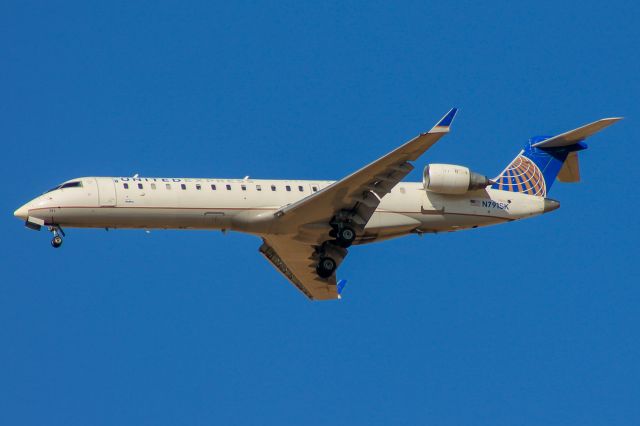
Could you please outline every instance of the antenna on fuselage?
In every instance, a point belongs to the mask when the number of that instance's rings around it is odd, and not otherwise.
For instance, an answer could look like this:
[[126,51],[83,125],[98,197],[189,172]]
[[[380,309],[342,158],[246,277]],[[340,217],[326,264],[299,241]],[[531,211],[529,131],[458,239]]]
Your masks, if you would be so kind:
[[134,174],[133,178],[138,178],[139,176],[139,174],[137,173],[135,174]]
[[251,177],[248,175],[244,177],[243,180],[246,181]]

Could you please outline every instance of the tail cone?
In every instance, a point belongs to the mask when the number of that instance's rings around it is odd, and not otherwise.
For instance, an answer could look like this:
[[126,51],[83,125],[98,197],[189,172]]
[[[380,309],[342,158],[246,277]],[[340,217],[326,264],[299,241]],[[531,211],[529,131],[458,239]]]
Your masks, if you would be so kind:
[[557,201],[549,198],[545,198],[544,201],[544,208],[543,212],[546,213],[557,209],[560,207],[560,203]]

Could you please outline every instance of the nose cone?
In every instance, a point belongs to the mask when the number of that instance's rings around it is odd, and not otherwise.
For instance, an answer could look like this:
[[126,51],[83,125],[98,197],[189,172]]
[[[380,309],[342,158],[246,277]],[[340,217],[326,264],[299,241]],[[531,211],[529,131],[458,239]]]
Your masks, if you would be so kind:
[[542,212],[546,213],[557,209],[560,207],[560,203],[557,201],[549,198],[545,198],[544,201],[544,211]]
[[26,204],[17,209],[14,213],[14,216],[21,219],[26,220],[28,217],[29,212]]

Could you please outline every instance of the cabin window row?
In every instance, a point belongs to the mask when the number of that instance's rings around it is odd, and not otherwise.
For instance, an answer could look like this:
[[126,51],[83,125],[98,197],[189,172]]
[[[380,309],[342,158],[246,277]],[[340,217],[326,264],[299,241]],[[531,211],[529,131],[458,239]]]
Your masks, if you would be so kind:
[[[226,190],[231,191],[233,186],[230,183],[225,185]],[[260,184],[256,184],[254,188],[258,191],[262,191],[262,187]],[[269,185],[272,192],[277,191],[277,185]],[[243,192],[247,190],[247,185],[243,184],[239,186]],[[157,189],[157,185],[151,182],[150,187],[153,191]],[[166,182],[165,187],[168,191],[172,189],[172,185]],[[286,184],[285,189],[288,193],[292,191],[292,187]],[[211,184],[209,188],[213,191],[217,190],[216,184]],[[179,185],[182,190],[187,190],[187,185],[183,183]],[[195,187],[196,190],[202,190],[202,184],[196,184]],[[299,192],[304,192],[304,186],[300,185],[297,187]],[[312,185],[313,192],[318,192],[318,185]],[[137,186],[138,189],[144,189],[144,185],[142,183],[138,183]],[[123,189],[129,189],[129,183],[123,183]]]

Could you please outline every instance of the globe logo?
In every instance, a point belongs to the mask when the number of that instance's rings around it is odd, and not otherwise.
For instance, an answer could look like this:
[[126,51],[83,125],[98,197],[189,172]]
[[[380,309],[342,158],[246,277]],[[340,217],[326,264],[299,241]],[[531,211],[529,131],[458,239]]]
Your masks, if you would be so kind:
[[535,163],[528,158],[521,154],[510,164],[500,176],[495,179],[496,184],[493,187],[501,190],[525,193],[531,195],[546,197],[546,186],[544,178],[540,170]]

